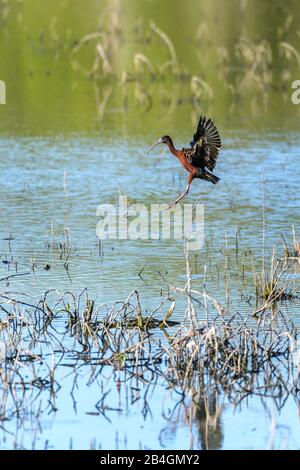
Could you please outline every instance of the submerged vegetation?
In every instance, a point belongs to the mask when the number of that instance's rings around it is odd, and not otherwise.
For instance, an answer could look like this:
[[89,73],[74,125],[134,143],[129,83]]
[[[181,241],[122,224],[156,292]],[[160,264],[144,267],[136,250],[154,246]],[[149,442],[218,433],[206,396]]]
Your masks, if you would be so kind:
[[[283,35],[287,36],[293,22],[293,16],[289,14],[283,24],[278,27],[278,44],[272,44],[268,39],[264,38],[257,43],[243,33],[231,48],[223,45],[216,45],[218,68],[218,90],[205,78],[206,74],[202,62],[207,63],[207,53],[212,47],[213,35],[206,23],[201,23],[195,37],[195,50],[199,44],[198,59],[203,42],[206,48],[201,53],[198,68],[202,71],[202,75],[197,75],[181,62],[171,38],[151,19],[148,24],[143,22],[142,30],[147,40],[142,49],[133,53],[131,67],[122,70],[116,57],[120,48],[125,40],[122,25],[121,13],[111,10],[115,22],[108,21],[108,27],[85,35],[78,41],[71,52],[72,66],[92,81],[97,90],[97,83],[108,80],[117,83],[121,81],[126,107],[128,100],[127,84],[133,82],[135,89],[135,103],[148,109],[153,105],[153,99],[146,83],[150,80],[167,87],[170,80],[180,81],[189,84],[190,96],[186,90],[184,98],[193,104],[197,111],[208,106],[216,94],[220,96],[220,88],[231,96],[232,103],[230,107],[230,113],[235,112],[243,99],[251,96],[252,102],[251,108],[253,112],[259,107],[258,96],[263,96],[265,108],[268,96],[275,88],[286,94],[290,88],[294,56],[298,62],[299,51],[287,41],[280,41]],[[90,69],[84,69],[78,57],[80,50],[88,45],[95,55]],[[155,63],[150,55],[156,41],[160,41],[166,52],[165,62]],[[283,57],[281,74],[278,74],[278,57]],[[137,28],[134,33],[139,35],[141,29]]]
[[[285,393],[297,393],[297,374],[291,376],[292,382],[288,384],[278,375],[280,364],[287,368],[295,348],[296,334],[294,324],[279,311],[274,315],[264,315],[256,322],[238,313],[229,316],[216,301],[204,293],[200,294],[189,288],[185,293],[188,303],[185,320],[181,322],[172,322],[168,319],[156,320],[155,317],[170,300],[167,296],[148,319],[143,316],[138,292],[131,293],[125,302],[118,302],[111,307],[104,305],[95,306],[85,291],[77,297],[67,292],[60,296],[49,291],[35,305],[21,295],[5,293],[0,294],[2,316],[0,328],[1,338],[1,418],[3,422],[15,415],[20,417],[27,413],[26,409],[35,394],[46,392],[54,412],[55,401],[61,387],[56,379],[56,372],[65,356],[71,355],[79,360],[99,366],[97,374],[101,373],[103,366],[109,366],[114,370],[123,371],[140,380],[147,373],[156,374],[181,392],[184,396],[195,381],[200,383],[203,377],[220,385],[232,401],[239,401],[250,393],[272,393],[281,397]],[[165,330],[165,339],[158,339],[150,330],[156,327]],[[75,340],[72,351],[64,345],[67,334]],[[204,300],[205,316],[197,313]],[[165,315],[171,317],[174,302]],[[212,305],[212,311],[207,304],[209,300]]]
[[[297,333],[293,321],[279,309],[272,307],[284,298],[288,299],[286,292],[278,287],[280,276],[286,272],[287,265],[278,273],[278,262],[271,272],[271,288],[269,278],[255,277],[256,286],[265,302],[263,307],[246,315],[238,312],[230,313],[228,309],[208,293],[205,283],[202,291],[194,289],[189,254],[185,249],[186,267],[186,285],[182,288],[167,283],[168,293],[150,315],[145,315],[138,291],[134,291],[123,301],[116,302],[111,306],[100,304],[90,298],[86,289],[77,296],[70,292],[60,294],[56,291],[46,291],[43,297],[36,301],[21,293],[4,291],[0,295],[1,320],[0,325],[0,391],[1,397],[0,424],[15,418],[25,426],[29,415],[40,416],[47,410],[47,414],[56,412],[61,388],[60,369],[66,366],[71,366],[74,379],[71,395],[76,407],[74,396],[78,373],[83,365],[91,368],[90,385],[105,374],[118,374],[117,385],[119,390],[122,380],[131,391],[146,388],[144,410],[149,410],[146,397],[148,388],[167,387],[176,392],[175,408],[186,409],[186,402],[191,396],[194,409],[200,409],[202,401],[209,400],[213,389],[224,395],[233,406],[240,406],[244,399],[253,394],[263,397],[272,396],[279,410],[290,396],[299,401],[299,376],[295,361]],[[109,420],[107,413],[114,408],[105,405],[110,396],[108,391],[103,393],[90,415],[101,415]],[[172,321],[178,296],[186,297],[186,310],[183,320]],[[46,409],[34,407],[39,396],[47,403]],[[208,426],[212,417],[207,412],[205,420]],[[212,437],[206,432],[206,440]],[[74,343],[70,349],[71,338]],[[214,413],[221,409],[217,406]]]

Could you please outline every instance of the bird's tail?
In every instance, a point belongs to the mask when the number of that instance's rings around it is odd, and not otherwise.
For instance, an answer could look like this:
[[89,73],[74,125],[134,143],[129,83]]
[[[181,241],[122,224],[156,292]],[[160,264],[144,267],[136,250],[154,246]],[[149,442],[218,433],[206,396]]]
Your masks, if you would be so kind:
[[221,179],[220,178],[213,174],[207,171],[205,171],[205,179],[210,182],[214,184],[219,183],[217,182]]

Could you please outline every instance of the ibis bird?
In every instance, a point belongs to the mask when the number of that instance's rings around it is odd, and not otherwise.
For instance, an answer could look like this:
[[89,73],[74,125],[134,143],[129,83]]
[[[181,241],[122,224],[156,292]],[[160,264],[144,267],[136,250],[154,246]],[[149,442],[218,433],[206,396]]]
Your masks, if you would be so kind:
[[201,116],[198,125],[197,129],[190,144],[190,148],[183,148],[182,150],[178,150],[175,148],[171,137],[167,135],[163,136],[147,150],[147,155],[155,146],[162,144],[166,144],[171,152],[188,172],[187,185],[185,191],[175,200],[169,204],[169,208],[174,206],[186,196],[189,192],[192,181],[197,178],[216,184],[221,179],[212,173],[215,167],[219,154],[221,146],[221,140],[217,129],[214,123],[211,119],[207,119],[205,116]]

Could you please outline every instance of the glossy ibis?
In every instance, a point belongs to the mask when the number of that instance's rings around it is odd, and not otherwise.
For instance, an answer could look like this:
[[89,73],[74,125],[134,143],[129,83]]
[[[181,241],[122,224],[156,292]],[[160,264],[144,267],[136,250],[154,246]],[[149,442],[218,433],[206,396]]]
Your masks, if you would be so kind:
[[208,181],[215,184],[221,179],[210,172],[214,170],[221,146],[221,142],[219,134],[214,122],[210,119],[205,119],[207,118],[201,115],[197,129],[189,148],[184,148],[180,150],[175,149],[172,139],[167,134],[162,137],[148,149],[147,154],[156,146],[162,144],[166,144],[173,155],[177,157],[180,162],[189,173],[187,181],[187,186],[183,194],[180,195],[176,200],[169,204],[169,208],[174,206],[188,194],[193,179],[198,178]]

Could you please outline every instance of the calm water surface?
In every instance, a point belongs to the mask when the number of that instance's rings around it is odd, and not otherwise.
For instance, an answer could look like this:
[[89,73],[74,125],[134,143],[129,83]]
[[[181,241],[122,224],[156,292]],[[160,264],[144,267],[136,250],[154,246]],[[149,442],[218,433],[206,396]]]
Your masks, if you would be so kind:
[[[47,290],[81,292],[85,287],[98,303],[112,304],[116,300],[124,300],[132,289],[138,289],[145,312],[154,310],[166,290],[159,273],[163,273],[172,285],[185,286],[185,265],[182,242],[173,240],[107,240],[103,246],[103,257],[100,256],[96,228],[98,221],[96,210],[100,203],[118,203],[119,192],[128,196],[129,201],[146,204],[170,201],[185,185],[185,175],[163,148],[147,159],[144,150],[149,143],[148,137],[137,146],[134,142],[121,140],[108,143],[99,136],[48,138],[1,138],[1,278],[20,273],[31,271],[27,276],[12,278],[2,282],[2,290],[24,292],[37,300]],[[90,381],[91,366],[84,365],[79,369],[74,394],[70,395],[73,387],[74,375],[70,366],[75,363],[71,353],[58,368],[57,375],[61,388],[57,395],[56,412],[47,417],[47,413],[42,413],[36,430],[27,422],[15,440],[8,432],[15,433],[16,420],[6,422],[1,445],[7,449],[13,445],[40,448],[44,446],[86,448],[93,446],[107,448],[199,448],[203,447],[236,448],[235,429],[239,429],[239,448],[263,448],[271,445],[298,448],[300,433],[297,404],[293,398],[288,399],[279,412],[272,398],[250,397],[236,408],[218,393],[212,404],[212,430],[208,438],[204,431],[204,416],[190,404],[191,422],[187,419],[185,407],[179,407],[174,416],[170,413],[178,398],[161,380],[147,392],[147,407],[142,388],[135,403],[122,376],[109,370],[94,381]],[[256,307],[250,260],[246,263],[244,284],[241,278],[241,263],[245,250],[252,250],[257,260],[261,256],[262,238],[262,173],[265,169],[266,243],[267,261],[273,243],[279,242],[281,233],[291,242],[292,224],[299,228],[299,209],[297,201],[299,175],[299,135],[291,133],[288,146],[280,134],[248,137],[244,132],[232,131],[224,140],[224,147],[218,168],[222,181],[216,188],[195,181],[188,202],[201,198],[205,206],[205,247],[192,255],[194,288],[202,289],[204,266],[207,266],[207,292],[233,312],[237,310],[247,313]],[[107,418],[91,414],[104,391],[109,391]],[[279,306],[299,324],[299,305],[296,301]],[[67,272],[57,246],[59,242],[72,245]],[[184,316],[185,300],[178,297],[173,317],[179,320]],[[225,249],[231,254],[226,289],[224,281]],[[240,231],[238,256],[234,255],[236,226]],[[56,319],[58,329],[65,326],[65,318]],[[120,392],[115,388],[118,376],[122,382]],[[66,338],[66,346],[72,350],[72,340]],[[43,268],[47,263],[52,268],[47,271]],[[137,275],[143,267],[142,279]],[[249,305],[247,294],[252,297]]]
[[[266,270],[270,268],[273,245],[277,246],[276,258],[283,257],[282,235],[289,245],[293,244],[292,225],[299,240],[300,236],[299,183],[300,175],[300,107],[290,103],[290,83],[300,76],[294,55],[287,57],[277,45],[281,40],[296,46],[299,11],[296,2],[275,2],[271,12],[266,2],[232,2],[233,6],[224,12],[223,2],[188,2],[188,8],[179,0],[173,14],[157,0],[143,2],[109,2],[91,1],[89,9],[82,11],[82,2],[52,2],[47,8],[30,1],[18,3],[18,10],[0,9],[0,79],[7,83],[7,104],[0,109],[0,290],[34,303],[50,290],[53,300],[66,290],[79,295],[85,288],[96,303],[112,305],[117,300],[124,301],[132,290],[138,290],[144,314],[151,313],[167,292],[166,282],[181,287],[187,282],[182,240],[106,240],[101,247],[95,231],[100,218],[96,214],[99,204],[118,204],[120,194],[128,197],[128,204],[140,203],[146,205],[170,202],[185,189],[186,173],[162,146],[146,157],[146,149],[163,134],[171,134],[178,149],[189,143],[201,113],[214,117],[221,135],[223,147],[216,171],[222,182],[215,186],[195,180],[186,202],[204,204],[205,239],[203,248],[191,254],[193,287],[201,291],[205,282],[206,292],[226,308],[228,315],[238,311],[247,316],[256,306],[253,265],[261,271],[263,251]],[[88,361],[71,336],[64,335],[65,354],[57,353],[55,341],[43,360],[49,365],[54,357],[57,364],[55,404],[50,405],[48,392],[34,390],[21,417],[16,415],[14,402],[10,403],[6,416],[0,420],[0,448],[208,449],[227,449],[300,448],[299,398],[296,393],[249,394],[242,400],[237,396],[235,401],[218,386],[210,386],[201,398],[191,386],[184,401],[163,377],[145,377],[149,382],[137,381],[124,372],[105,367],[100,374],[93,356]],[[115,73],[101,79],[82,73],[82,69],[92,69],[96,43],[86,45],[76,57],[82,68],[71,66],[73,48],[84,35],[102,28],[109,45],[109,59]],[[161,78],[157,71],[169,57],[167,47],[148,29],[151,18],[173,41],[179,60],[189,72],[188,76]],[[254,80],[248,60],[253,52],[242,51],[241,44],[257,44],[265,38],[271,45],[273,62],[258,67],[259,79]],[[133,64],[136,52],[146,54],[157,73],[157,77],[140,77]],[[191,84],[191,75],[202,76],[213,90],[213,96],[196,99]],[[299,325],[299,299],[279,304],[277,308]],[[297,375],[297,352],[293,362],[283,361],[280,365],[287,383]],[[285,275],[294,290],[299,291],[300,268],[296,262]],[[186,308],[186,299],[178,295],[172,319],[183,320]],[[66,318],[60,314],[52,325],[62,336],[65,332]],[[184,14],[187,26],[181,36],[177,34]],[[162,330],[151,331],[156,341],[165,337]],[[265,245],[263,250],[263,206],[265,211]],[[104,415],[95,405],[103,403]],[[199,307],[198,316],[203,317],[205,311]],[[33,346],[28,338],[25,347]]]

